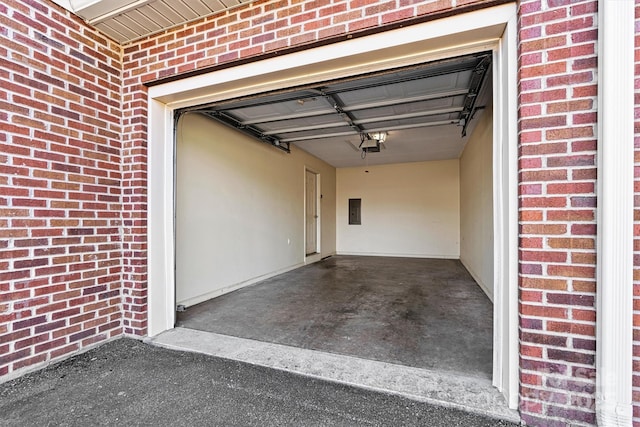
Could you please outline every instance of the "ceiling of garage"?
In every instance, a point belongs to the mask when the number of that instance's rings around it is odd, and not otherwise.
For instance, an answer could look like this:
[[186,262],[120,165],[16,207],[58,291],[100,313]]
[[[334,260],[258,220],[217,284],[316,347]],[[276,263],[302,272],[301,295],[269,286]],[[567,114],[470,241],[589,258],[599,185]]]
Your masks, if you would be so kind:
[[94,26],[120,43],[126,43],[166,29],[232,8],[250,0],[53,0],[58,4],[79,16],[88,23]]
[[[491,100],[490,79],[491,52],[484,52],[386,72],[321,83],[207,105],[190,109],[233,127],[260,140],[285,150],[294,145],[324,160],[335,167],[345,167],[458,158],[486,103]],[[379,133],[386,134],[386,140],[378,145]]]

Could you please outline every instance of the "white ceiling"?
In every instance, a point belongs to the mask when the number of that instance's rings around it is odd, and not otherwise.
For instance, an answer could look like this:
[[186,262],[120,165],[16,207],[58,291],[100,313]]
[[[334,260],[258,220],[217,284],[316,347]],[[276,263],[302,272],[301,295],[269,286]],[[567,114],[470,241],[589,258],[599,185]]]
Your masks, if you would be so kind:
[[[490,53],[479,53],[384,73],[357,76],[344,80],[320,83],[314,85],[190,108],[282,149],[287,149],[289,144],[300,148],[336,167],[347,167],[451,159],[459,157],[491,94],[490,83]],[[374,132],[386,131],[387,137],[379,152],[364,152],[359,146],[375,144],[370,138]]]
[[90,24],[122,44],[210,15],[233,8],[250,0],[52,0],[56,3],[77,15]]
[[[298,147],[321,159],[337,168],[425,161],[443,160],[459,158],[469,137],[462,138],[460,132],[460,127],[453,125],[431,127],[427,130],[418,128],[399,131],[390,131],[386,141],[379,153],[369,153],[363,158],[361,151],[357,147],[361,140],[352,138],[348,139],[330,139],[323,141],[293,143]],[[480,111],[471,123],[469,130],[471,131],[474,124],[481,113]]]

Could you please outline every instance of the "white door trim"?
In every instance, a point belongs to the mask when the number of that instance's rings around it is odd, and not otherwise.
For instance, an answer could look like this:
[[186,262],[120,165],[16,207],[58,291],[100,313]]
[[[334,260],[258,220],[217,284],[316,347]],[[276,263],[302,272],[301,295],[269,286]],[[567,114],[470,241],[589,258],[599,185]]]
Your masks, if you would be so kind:
[[516,83],[516,2],[441,19],[264,60],[258,65],[250,63],[151,87],[148,92],[149,105],[148,176],[148,273],[148,335],[153,336],[173,327],[175,314],[173,175],[174,167],[173,112],[177,109],[234,97],[374,71],[405,66],[480,51],[492,50],[499,68],[500,84],[505,84],[494,99],[499,140],[499,163],[495,166],[500,184],[493,195],[502,203],[495,212],[500,229],[496,232],[495,262],[500,296],[494,309],[498,334],[494,333],[495,360],[494,383],[505,395],[511,408],[516,408],[518,400],[517,271],[517,136],[515,132],[517,100]]
[[493,178],[494,246],[494,336],[493,383],[507,398],[509,407],[513,409],[518,407],[519,393],[518,277],[518,184],[517,101],[517,33],[516,15],[509,19],[505,32],[494,52],[493,71],[493,87],[494,93],[493,154],[494,174]]
[[[304,233],[305,247],[305,264],[308,264],[320,261],[322,259],[320,246],[321,242],[321,216],[320,193],[320,187],[321,189],[320,180],[321,178],[319,173],[312,169],[305,166],[304,170],[305,172],[305,199],[304,203],[305,227]],[[316,222],[316,233],[315,252],[311,254],[307,255],[306,245],[307,243],[307,229],[306,224],[307,214],[306,210],[307,206],[307,195],[308,197],[306,182],[306,173],[311,173],[315,175],[315,199],[316,210],[315,214],[317,215]]]
[[597,195],[598,207],[597,259],[596,372],[596,415],[599,426],[631,426],[633,415],[632,401],[633,279],[634,143],[634,27],[635,5],[633,0],[599,0],[598,5],[599,56],[598,61],[598,183]]

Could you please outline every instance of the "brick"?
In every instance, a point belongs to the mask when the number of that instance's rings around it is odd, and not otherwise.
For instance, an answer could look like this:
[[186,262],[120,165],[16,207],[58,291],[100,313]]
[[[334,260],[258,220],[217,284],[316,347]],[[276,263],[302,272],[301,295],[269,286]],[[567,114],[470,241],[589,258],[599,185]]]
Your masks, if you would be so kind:
[[571,227],[571,233],[574,235],[591,235],[595,236],[596,232],[596,225],[594,224],[572,224]]
[[520,43],[520,48],[522,52],[545,51],[555,47],[565,46],[567,42],[566,36],[556,36],[554,37],[548,37],[541,39],[534,40]]
[[595,57],[587,58],[581,58],[573,60],[572,63],[571,69],[574,71],[579,70],[592,69],[597,67],[597,57],[593,56]]
[[523,275],[541,275],[542,273],[542,264],[538,263],[527,263],[521,262],[519,265],[519,273]]
[[520,346],[520,352],[521,356],[526,357],[533,358],[537,358],[539,359],[543,357],[543,348],[539,346],[535,345],[537,346],[528,345],[525,343],[521,343]]
[[521,17],[521,23],[522,27],[537,26],[546,22],[551,22],[563,19],[567,17],[567,11],[562,8],[554,9],[556,8],[540,13],[530,13],[525,16]]
[[17,350],[28,347],[32,347],[38,344],[48,341],[50,337],[45,333],[39,335],[31,336],[28,338],[18,341],[14,343],[14,348]]
[[570,16],[577,16],[585,14],[593,14],[597,12],[597,1],[591,1],[589,2],[579,3],[570,7]]
[[526,277],[522,277],[520,284],[522,288],[529,288],[545,290],[567,290],[567,284],[566,280],[559,279],[537,278]]
[[548,87],[570,85],[574,85],[584,83],[595,82],[593,71],[585,71],[578,73],[572,73],[564,75],[546,77],[546,82]]
[[526,371],[531,371],[542,372],[550,374],[567,374],[567,368],[566,364],[561,363],[557,363],[549,361],[533,360],[525,358],[522,358],[521,363],[521,368]]
[[14,332],[2,335],[0,335],[0,345],[9,343],[28,337],[30,334],[29,330],[23,329]]
[[[538,195],[542,194],[543,185],[539,183],[529,184],[531,183],[521,183],[519,186],[520,195]],[[541,163],[539,158],[537,159],[521,159],[519,163],[521,169],[526,169],[530,168],[535,169],[539,168]]]
[[549,416],[560,417],[566,420],[571,420],[584,423],[588,425],[595,425],[596,420],[594,412],[590,411],[581,411],[573,409],[569,409],[565,407],[550,406],[547,411],[548,411]]
[[570,277],[583,278],[595,278],[595,267],[582,266],[568,265],[548,265],[547,270],[548,274],[554,276]]
[[30,327],[41,324],[47,321],[46,316],[42,315],[43,316],[38,316],[23,320],[13,322],[13,331],[17,330]]
[[547,211],[546,218],[551,221],[564,221],[570,222],[595,221],[595,211],[591,210],[555,210],[551,211]]
[[36,326],[35,330],[34,328],[35,333],[39,333],[46,332],[57,329],[67,326],[66,321],[62,320],[58,320],[60,321],[51,322],[47,322],[47,323],[42,325]]
[[34,259],[15,261],[13,264],[15,269],[31,268],[34,267],[40,266],[47,265],[49,261],[48,258],[41,258],[39,259]]
[[595,208],[597,203],[596,204],[596,199],[595,197],[583,196],[571,196],[571,206],[574,207],[590,207]]
[[572,338],[572,347],[577,350],[585,350],[593,352],[595,352],[596,348],[596,340],[594,339],[590,339]]
[[523,403],[520,406],[523,412],[522,417],[522,421],[527,425],[537,426],[554,427],[566,427],[567,425],[566,421],[555,419],[550,419],[546,417],[538,417],[531,414],[535,411],[535,407],[538,405],[543,406],[537,402],[533,402],[534,411],[531,409],[533,405],[527,405]]
[[30,366],[45,362],[47,359],[47,354],[40,354],[35,356],[14,362],[12,367],[14,371]]
[[567,404],[567,395],[564,393],[560,393],[553,391],[523,386],[521,388],[521,394],[529,399],[536,399],[545,403]]
[[522,171],[520,174],[521,181],[535,182],[546,181],[563,181],[567,179],[567,171],[564,169],[545,169],[547,170],[533,171]]
[[554,143],[531,144],[526,145],[522,146],[520,151],[522,156],[529,156],[533,155],[537,156],[547,154],[565,154],[567,151],[567,146],[566,142],[552,142]]
[[566,347],[567,342],[567,338],[562,336],[554,335],[542,334],[538,334],[527,332],[523,332],[521,335],[521,340],[524,342],[540,344],[547,346]]
[[541,303],[543,299],[542,293],[539,291],[535,291],[521,290],[520,293],[520,299],[522,302],[535,303]]
[[566,118],[563,114],[559,116],[548,116],[536,118],[524,119],[520,121],[520,128],[523,130],[528,129],[553,127],[562,126],[566,125]]
[[550,331],[575,335],[583,335],[589,337],[595,336],[595,324],[585,324],[573,322],[562,322],[554,320],[549,320],[547,323],[547,329]]
[[538,249],[542,248],[543,239],[540,237],[521,237],[520,240],[520,247],[523,248],[538,248]]
[[572,32],[571,37],[571,41],[574,43],[579,43],[597,40],[597,29],[588,29],[590,30]]
[[27,308],[40,306],[49,303],[49,297],[45,296],[44,297],[34,298],[27,299],[22,301],[18,301],[13,304],[14,310],[21,310]]
[[552,183],[547,185],[547,192],[550,194],[568,194],[595,193],[595,183],[588,182],[586,183],[566,183],[556,184]]
[[0,294],[0,302],[4,302],[15,301],[25,299],[30,297],[32,293],[28,290],[16,290],[18,291],[10,292],[5,292]]
[[56,348],[61,347],[68,343],[66,338],[59,338],[57,339],[48,341],[42,344],[36,345],[35,348],[35,352],[44,352],[49,351]]
[[556,304],[568,306],[583,306],[594,307],[595,302],[595,298],[590,295],[571,294],[565,293],[548,293],[546,297],[548,304]]
[[579,127],[575,127],[560,129],[553,129],[545,131],[546,138],[550,140],[567,139],[580,138],[584,138],[593,137],[594,135],[593,126],[585,126]]
[[[552,167],[563,167],[586,166],[595,166],[595,154],[586,154],[584,155],[572,155],[553,157],[549,157],[547,160],[547,166]],[[588,178],[594,179],[595,177],[588,176]]]
[[531,211],[527,210],[528,211],[521,211],[519,215],[519,221],[522,222],[537,222],[542,221],[544,216],[543,211],[539,210],[535,210]]
[[[572,282],[573,284],[573,289],[576,291],[582,292],[595,293],[596,288],[595,285],[595,281],[583,281],[574,279]],[[577,313],[574,309],[574,317]],[[594,318],[590,320],[595,320],[595,318]]]
[[522,98],[526,98],[530,96],[527,92],[538,90],[542,89],[542,80],[539,76],[535,78],[527,79],[521,79],[518,84],[521,93],[523,93]]
[[567,226],[563,224],[522,224],[520,228],[522,234],[535,234],[552,235],[556,235],[565,234],[567,231]]
[[387,13],[382,16],[382,24],[386,24],[394,22],[399,21],[413,17],[413,9],[409,8],[397,10]]
[[552,103],[547,104],[547,113],[550,114],[562,113],[589,110],[593,109],[593,100],[589,99],[584,99],[580,100],[565,101]]
[[544,75],[552,75],[565,73],[567,70],[567,63],[563,61],[557,61],[559,62],[547,63],[541,65],[531,66],[521,68],[520,75],[521,78],[527,78],[536,77]]
[[91,336],[95,334],[96,332],[95,328],[91,328],[78,333],[74,334],[69,337],[69,342],[75,342]]
[[553,262],[560,263],[566,262],[568,257],[566,252],[562,251],[520,251],[520,259],[523,261]]
[[524,40],[535,39],[540,38],[542,34],[542,27],[540,26],[535,26],[537,27],[532,27],[521,29],[519,33],[520,40]]
[[572,121],[574,125],[587,124],[593,124],[597,122],[597,113],[591,113],[573,114],[572,117]]
[[521,304],[521,314],[525,316],[543,317],[547,318],[562,319],[566,319],[568,315],[567,309],[560,307],[536,306],[538,305]]
[[5,354],[0,355],[0,365],[4,365],[29,356],[32,354],[30,348],[27,348],[12,352],[11,353]]
[[547,349],[547,355],[549,359],[556,360],[560,360],[572,363],[576,363],[586,365],[593,365],[595,362],[593,354],[589,353],[582,353],[573,351],[569,351],[553,349]]
[[80,347],[77,343],[74,343],[67,346],[51,351],[51,358],[55,359],[56,358],[78,351]]
[[548,245],[553,248],[578,249],[595,249],[595,240],[586,238],[549,238],[547,241]]
[[545,27],[545,31],[547,35],[553,35],[563,33],[569,33],[574,31],[587,29],[593,27],[594,21],[592,16],[586,16],[570,20],[564,20],[560,22],[548,24]]
[[545,384],[547,387],[554,388],[571,392],[586,393],[593,394],[595,391],[595,384],[590,382],[575,380],[564,379],[552,377],[547,377],[545,380]]

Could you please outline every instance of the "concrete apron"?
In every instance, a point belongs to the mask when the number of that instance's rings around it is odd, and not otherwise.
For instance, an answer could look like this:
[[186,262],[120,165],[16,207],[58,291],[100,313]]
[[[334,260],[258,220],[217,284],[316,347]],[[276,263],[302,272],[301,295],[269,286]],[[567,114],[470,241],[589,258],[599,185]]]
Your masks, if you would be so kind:
[[509,409],[503,397],[488,379],[456,375],[448,372],[440,372],[312,350],[305,349],[178,327],[148,339],[148,343],[170,349],[195,352],[253,364],[353,386],[402,396],[410,399],[437,405],[461,409],[470,412],[517,423],[521,420],[517,412]]

